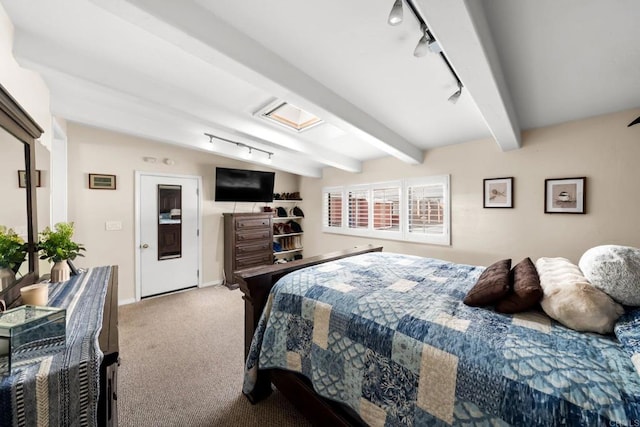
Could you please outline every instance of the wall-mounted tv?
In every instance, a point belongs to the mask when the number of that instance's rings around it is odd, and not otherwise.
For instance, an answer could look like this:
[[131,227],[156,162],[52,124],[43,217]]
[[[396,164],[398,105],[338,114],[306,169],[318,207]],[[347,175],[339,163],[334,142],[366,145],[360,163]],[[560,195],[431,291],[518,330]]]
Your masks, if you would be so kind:
[[275,172],[269,172],[226,168],[216,167],[215,197],[215,201],[236,202],[271,202],[273,199],[273,195]]

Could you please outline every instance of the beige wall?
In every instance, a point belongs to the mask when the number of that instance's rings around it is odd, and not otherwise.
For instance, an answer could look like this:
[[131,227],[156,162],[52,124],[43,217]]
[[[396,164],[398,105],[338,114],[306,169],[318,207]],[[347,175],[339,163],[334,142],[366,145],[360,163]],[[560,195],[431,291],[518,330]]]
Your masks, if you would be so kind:
[[[201,152],[72,123],[67,123],[68,151],[69,221],[75,222],[76,231],[75,240],[87,246],[86,257],[77,259],[75,264],[85,267],[116,264],[120,266],[119,281],[119,300],[125,302],[135,298],[134,265],[135,250],[134,183],[136,170],[200,176],[203,182],[202,197],[202,248],[203,270],[201,279],[204,284],[222,280],[223,254],[223,242],[222,213],[233,210],[234,203],[217,203],[213,201],[215,166],[268,170],[267,168],[232,160]],[[88,189],[88,173],[113,174],[117,176],[117,191]],[[299,177],[288,173],[276,172],[275,191],[284,192],[298,191]],[[237,203],[236,212],[258,211],[261,204],[247,203]],[[119,231],[105,231],[105,221],[121,221],[123,228]],[[142,158],[146,156],[153,156],[159,160],[155,163],[147,163]],[[161,162],[165,158],[171,158],[176,163],[170,166]]]
[[[305,257],[367,243],[382,244],[385,250],[438,258],[464,263],[485,265],[504,257],[512,257],[515,263],[527,255],[534,260],[541,256],[562,256],[577,261],[586,249],[599,244],[619,244],[640,247],[640,126],[627,128],[627,124],[640,115],[639,109],[523,132],[523,149],[502,153],[493,140],[481,140],[427,151],[423,165],[410,166],[390,157],[366,162],[362,173],[355,175],[327,168],[322,179],[302,178],[301,191],[305,199]],[[441,246],[362,238],[325,233],[321,232],[321,190],[323,186],[376,182],[401,178],[450,173],[452,209],[452,246]],[[544,214],[544,179],[587,176],[587,215]],[[514,176],[514,209],[483,209],[483,178]]]
[[46,147],[50,147],[52,136],[51,128],[50,99],[49,90],[44,81],[37,73],[20,67],[13,56],[14,26],[0,3],[0,82],[42,128],[44,132],[40,139]]

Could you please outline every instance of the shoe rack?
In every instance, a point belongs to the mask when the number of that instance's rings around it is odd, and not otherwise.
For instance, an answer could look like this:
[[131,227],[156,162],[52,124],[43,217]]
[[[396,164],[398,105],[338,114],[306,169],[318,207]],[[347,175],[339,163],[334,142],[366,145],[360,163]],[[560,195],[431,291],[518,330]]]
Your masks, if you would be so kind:
[[[273,254],[275,263],[294,260],[295,255],[302,255],[304,246],[303,242],[304,228],[302,228],[302,220],[305,218],[301,216],[296,216],[290,211],[302,201],[301,199],[280,199],[272,201],[273,217],[273,241],[280,245],[281,250],[274,250]],[[290,224],[291,220],[297,222],[303,230],[301,232],[297,232],[292,229]],[[277,210],[278,206],[284,208],[288,214],[285,218],[277,216]]]

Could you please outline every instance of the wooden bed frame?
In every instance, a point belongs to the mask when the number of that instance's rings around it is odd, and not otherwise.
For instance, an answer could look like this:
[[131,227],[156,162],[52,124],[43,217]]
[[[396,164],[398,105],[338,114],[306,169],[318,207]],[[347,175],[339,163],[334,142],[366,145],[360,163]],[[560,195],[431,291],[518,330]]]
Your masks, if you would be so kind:
[[[259,370],[255,390],[247,396],[251,403],[257,403],[271,394],[273,384],[313,425],[352,426],[367,426],[353,410],[337,402],[326,399],[316,394],[309,380],[296,373],[279,369]],[[293,271],[331,261],[366,253],[382,251],[382,246],[368,245],[282,264],[258,267],[236,271],[235,275],[241,290],[244,294],[245,308],[245,360],[246,360],[254,333],[271,289],[280,278]]]

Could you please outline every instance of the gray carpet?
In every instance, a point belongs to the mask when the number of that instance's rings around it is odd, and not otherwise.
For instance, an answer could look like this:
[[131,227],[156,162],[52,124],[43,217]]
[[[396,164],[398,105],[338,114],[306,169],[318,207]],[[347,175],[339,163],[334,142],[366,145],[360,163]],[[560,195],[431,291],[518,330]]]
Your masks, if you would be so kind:
[[121,363],[118,374],[118,413],[120,426],[306,426],[310,425],[277,391],[259,405],[251,405],[241,393],[243,373],[243,301],[239,290],[231,291],[224,287],[218,286],[188,291],[146,300],[119,308],[120,351]]

